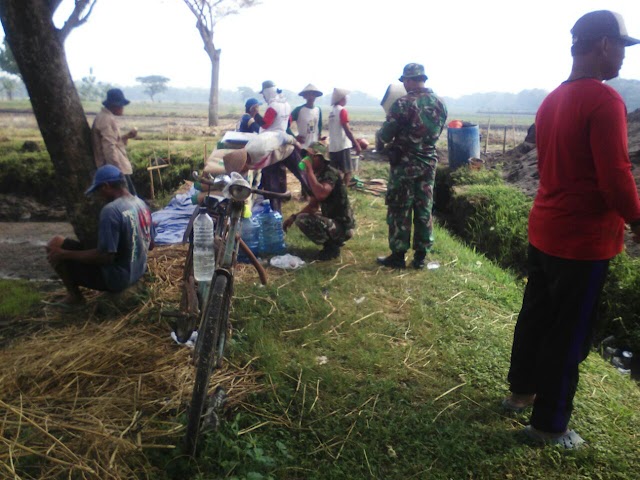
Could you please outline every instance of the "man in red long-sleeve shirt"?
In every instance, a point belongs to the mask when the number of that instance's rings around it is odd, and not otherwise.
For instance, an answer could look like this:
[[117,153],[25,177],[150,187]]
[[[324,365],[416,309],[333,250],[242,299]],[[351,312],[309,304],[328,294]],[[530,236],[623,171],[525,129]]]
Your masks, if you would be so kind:
[[512,394],[502,402],[506,409],[517,411],[533,406],[530,424],[524,432],[537,442],[557,444],[567,448],[577,448],[585,442],[575,431],[568,429],[578,378],[578,367],[590,351],[598,301],[611,258],[622,251],[625,223],[630,224],[636,239],[640,233],[640,203],[628,155],[626,113],[624,101],[614,89],[601,82],[617,77],[625,55],[625,47],[637,44],[640,40],[628,37],[621,15],[608,11],[595,11],[582,16],[571,29],[573,65],[570,77],[543,100],[536,117],[536,138],[540,184],[529,219],[529,277],[515,331],[508,379]]

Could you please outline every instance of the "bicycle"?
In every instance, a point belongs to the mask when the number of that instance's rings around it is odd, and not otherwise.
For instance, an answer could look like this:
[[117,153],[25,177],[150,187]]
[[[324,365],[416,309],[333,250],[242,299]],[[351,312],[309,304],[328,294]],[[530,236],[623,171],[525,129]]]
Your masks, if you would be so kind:
[[[196,367],[196,376],[188,415],[185,439],[185,451],[195,457],[198,438],[203,420],[208,394],[209,381],[214,368],[221,368],[229,325],[228,317],[233,294],[234,272],[239,248],[241,248],[258,272],[262,283],[266,285],[266,272],[255,256],[240,237],[242,214],[250,194],[258,194],[266,198],[279,198],[287,201],[292,196],[289,192],[283,193],[269,192],[252,188],[244,178],[235,172],[230,176],[222,175],[215,178],[199,177],[195,171],[193,177],[211,189],[222,189],[223,197],[207,195],[203,202],[215,222],[214,254],[216,255],[216,267],[211,280],[207,285],[202,282],[196,287],[193,275],[193,241],[190,242],[184,269],[181,305],[183,316],[177,324],[181,330],[175,334],[181,342],[189,338],[194,329],[198,311],[200,320],[194,351],[193,360]],[[192,224],[197,212],[195,212],[185,234],[186,238],[192,237]]]

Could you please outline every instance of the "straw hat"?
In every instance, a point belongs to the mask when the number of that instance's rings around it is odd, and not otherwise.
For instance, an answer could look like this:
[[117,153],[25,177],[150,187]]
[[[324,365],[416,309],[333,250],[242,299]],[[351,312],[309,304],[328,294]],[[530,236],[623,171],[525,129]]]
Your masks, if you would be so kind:
[[245,148],[239,149],[218,149],[213,151],[207,160],[205,167],[204,172],[214,175],[228,174],[232,172],[241,172],[247,162],[247,152]]
[[335,105],[348,95],[351,92],[348,90],[340,88],[334,88],[331,99],[331,105]]
[[313,93],[314,93],[316,97],[322,96],[324,94],[319,89],[312,84],[308,84],[298,95],[303,97],[303,94],[308,92]]

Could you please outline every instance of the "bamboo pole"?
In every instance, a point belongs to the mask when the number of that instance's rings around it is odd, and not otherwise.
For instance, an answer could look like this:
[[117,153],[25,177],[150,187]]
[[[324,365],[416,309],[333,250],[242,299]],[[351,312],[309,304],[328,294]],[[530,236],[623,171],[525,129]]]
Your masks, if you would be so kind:
[[506,151],[506,147],[507,129],[507,125],[504,126],[503,143],[503,155]]
[[488,148],[490,132],[491,120],[491,116],[489,116],[487,126],[486,136],[485,139],[484,152],[486,155]]

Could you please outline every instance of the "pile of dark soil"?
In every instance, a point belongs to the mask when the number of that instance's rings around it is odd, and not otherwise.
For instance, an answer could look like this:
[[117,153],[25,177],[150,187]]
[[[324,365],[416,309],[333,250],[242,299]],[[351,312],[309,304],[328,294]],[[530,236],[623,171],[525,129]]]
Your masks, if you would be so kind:
[[[503,166],[504,177],[507,182],[516,186],[529,196],[534,197],[537,190],[539,179],[537,169],[537,151],[532,144],[525,142],[517,147],[507,152],[503,155],[498,154],[494,155],[489,159],[491,163],[501,163]],[[628,137],[629,153],[632,164],[632,171],[637,184],[640,184],[640,108],[628,115]]]
[[[488,164],[502,164],[504,177],[506,182],[515,186],[532,198],[536,195],[539,179],[537,168],[537,151],[532,144],[525,142],[517,147],[507,152],[503,155],[499,154],[491,156],[488,160]],[[628,115],[628,137],[629,153],[632,166],[632,172],[638,186],[640,183],[640,108]],[[640,246],[631,240],[632,236],[628,235],[625,242],[629,254],[633,256],[640,256]]]

